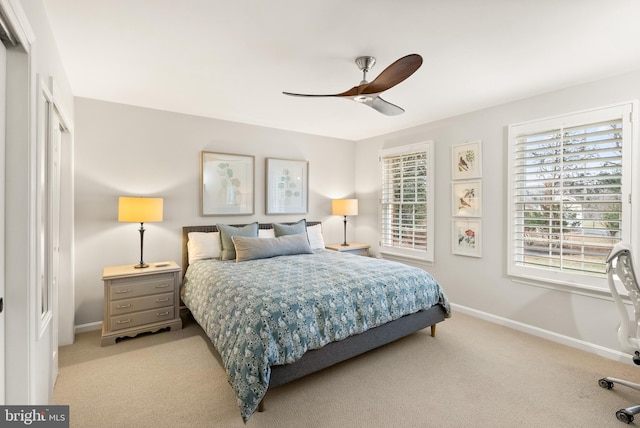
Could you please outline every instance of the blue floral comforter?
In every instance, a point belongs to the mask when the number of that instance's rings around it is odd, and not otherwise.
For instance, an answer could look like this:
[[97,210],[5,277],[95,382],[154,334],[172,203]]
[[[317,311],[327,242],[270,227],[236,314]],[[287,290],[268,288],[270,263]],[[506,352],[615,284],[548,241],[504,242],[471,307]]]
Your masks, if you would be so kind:
[[283,256],[242,262],[210,260],[196,261],[189,266],[181,292],[182,299],[212,341],[221,356],[231,384],[236,394],[243,419],[247,421],[257,407],[267,390],[270,377],[270,366],[296,362],[308,350],[320,348],[330,342],[337,341],[437,304],[442,305],[448,317],[450,312],[448,299],[439,285],[430,274],[420,269],[389,261],[325,250],[317,250],[312,254]]

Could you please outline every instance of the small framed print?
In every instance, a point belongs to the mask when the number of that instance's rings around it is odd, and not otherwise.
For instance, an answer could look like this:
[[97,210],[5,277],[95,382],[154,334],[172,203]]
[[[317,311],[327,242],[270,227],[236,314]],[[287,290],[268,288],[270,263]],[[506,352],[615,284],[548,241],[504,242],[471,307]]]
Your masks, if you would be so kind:
[[457,180],[475,178],[480,178],[482,175],[481,142],[481,140],[460,145],[452,146],[452,179]]
[[463,181],[453,182],[452,187],[452,215],[455,217],[482,217],[482,195],[481,180],[470,180],[468,181]]
[[308,212],[308,161],[303,161],[266,158],[266,214],[304,214]]
[[452,221],[452,253],[456,255],[461,255],[465,256],[478,257],[482,257],[481,247],[482,239],[481,220],[467,220],[457,219]]
[[218,153],[202,151],[200,167],[200,204],[202,216],[229,215],[254,215],[254,156],[239,155],[223,153]]

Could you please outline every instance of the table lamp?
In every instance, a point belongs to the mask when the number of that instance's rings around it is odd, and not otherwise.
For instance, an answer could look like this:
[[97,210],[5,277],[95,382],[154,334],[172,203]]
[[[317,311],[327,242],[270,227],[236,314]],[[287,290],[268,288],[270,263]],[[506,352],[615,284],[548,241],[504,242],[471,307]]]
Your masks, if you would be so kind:
[[119,197],[118,222],[140,222],[140,260],[139,264],[133,266],[136,268],[147,268],[149,265],[143,262],[143,238],[145,229],[142,225],[146,222],[161,222],[163,219],[163,198],[127,197]]
[[333,199],[332,202],[332,215],[337,215],[344,216],[344,242],[340,245],[344,246],[348,246],[346,239],[347,215],[358,215],[358,199]]

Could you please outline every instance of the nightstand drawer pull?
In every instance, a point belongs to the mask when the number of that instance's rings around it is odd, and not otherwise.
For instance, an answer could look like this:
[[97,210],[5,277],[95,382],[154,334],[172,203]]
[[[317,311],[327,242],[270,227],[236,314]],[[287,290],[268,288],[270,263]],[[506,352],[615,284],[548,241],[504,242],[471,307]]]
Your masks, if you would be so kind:
[[168,302],[170,299],[167,297],[163,298],[156,299],[156,302]]
[[125,320],[119,320],[118,319],[117,324],[125,324],[130,323],[132,322],[132,318],[129,318]]
[[155,289],[156,288],[166,288],[170,286],[170,284],[166,283],[164,284],[156,285]]
[[156,313],[156,316],[160,317],[164,316],[169,315],[170,312],[168,311],[164,311],[166,312],[160,312]]
[[129,289],[117,290],[116,289],[116,294],[122,294],[129,293],[133,291],[130,287]]
[[125,304],[121,305],[117,305],[116,308],[118,309],[122,309],[131,308],[132,305],[130,304]]

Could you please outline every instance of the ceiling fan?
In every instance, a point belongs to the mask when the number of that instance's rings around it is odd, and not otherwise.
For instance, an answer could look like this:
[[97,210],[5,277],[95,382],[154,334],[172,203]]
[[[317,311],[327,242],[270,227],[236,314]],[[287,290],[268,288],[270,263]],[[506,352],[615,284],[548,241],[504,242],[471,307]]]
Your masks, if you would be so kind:
[[363,73],[363,78],[359,85],[341,93],[325,95],[304,94],[300,94],[288,92],[282,92],[286,95],[302,97],[337,97],[350,99],[356,102],[364,104],[374,109],[383,114],[391,116],[400,114],[404,112],[402,108],[382,99],[379,95],[383,92],[402,82],[409,77],[421,66],[423,61],[421,56],[417,54],[410,54],[397,60],[381,72],[371,83],[366,80],[367,74],[372,68],[376,62],[375,58],[371,56],[364,56],[358,57],[355,61],[358,67]]

